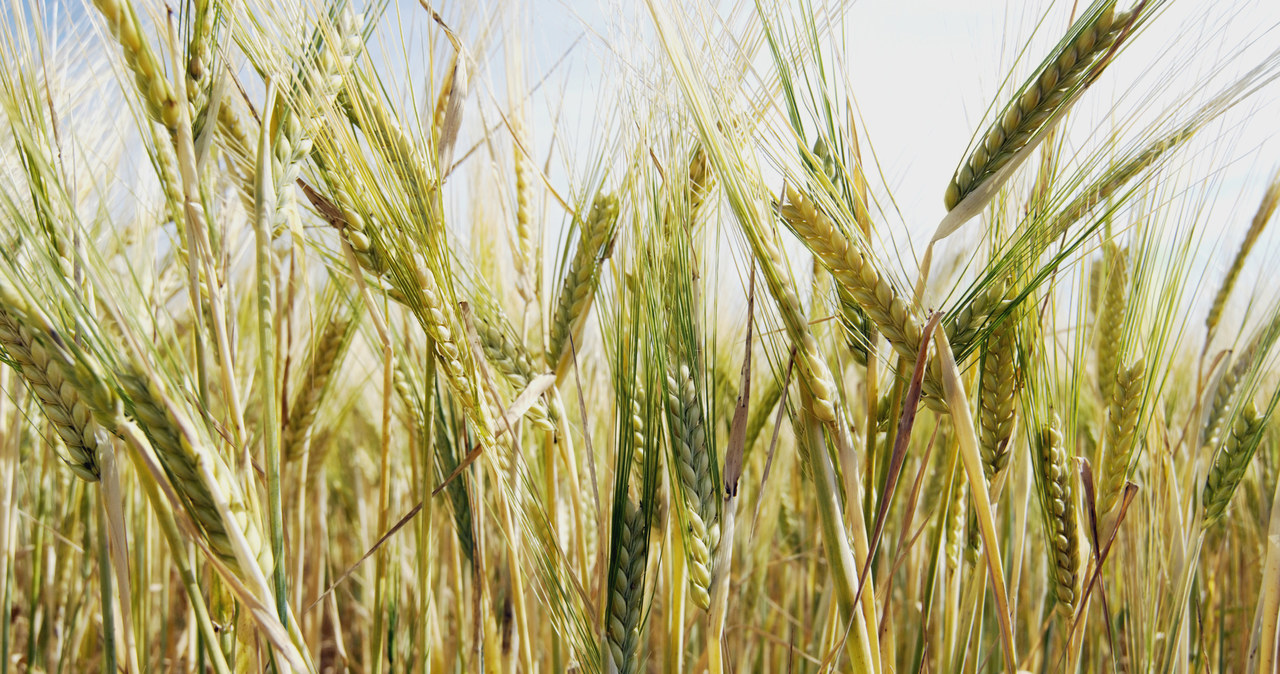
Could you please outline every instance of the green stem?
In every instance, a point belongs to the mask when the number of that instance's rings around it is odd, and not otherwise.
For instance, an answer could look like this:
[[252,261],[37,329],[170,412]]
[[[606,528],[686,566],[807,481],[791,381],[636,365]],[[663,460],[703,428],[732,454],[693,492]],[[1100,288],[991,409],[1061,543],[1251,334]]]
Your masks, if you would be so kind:
[[[271,231],[275,216],[275,196],[270,135],[272,106],[266,105],[258,152],[255,218],[256,265],[259,363],[259,377],[261,381],[264,462],[267,476],[271,547],[273,568],[272,573],[277,613],[283,625],[289,626],[289,617],[283,543],[283,520],[280,475],[280,427],[276,372],[275,342],[273,324],[271,257]],[[266,101],[274,101],[274,85],[269,85]]]

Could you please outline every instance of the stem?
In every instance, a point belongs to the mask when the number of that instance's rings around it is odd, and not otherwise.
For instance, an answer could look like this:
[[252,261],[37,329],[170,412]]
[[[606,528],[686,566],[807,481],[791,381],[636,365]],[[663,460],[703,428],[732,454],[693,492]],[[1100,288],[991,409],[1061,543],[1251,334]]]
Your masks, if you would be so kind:
[[[119,590],[117,594],[123,630],[127,671],[140,672],[135,641],[131,602],[133,598],[128,567],[128,550],[126,541],[122,495],[115,455],[109,447],[104,447],[100,455],[101,480],[102,484],[101,495],[106,518],[111,567],[116,573]],[[113,613],[108,605],[103,605],[104,613]],[[102,574],[108,572],[104,567]],[[104,623],[108,617],[104,615]]]
[[1009,672],[1016,671],[1017,658],[1007,591],[996,535],[990,498],[977,441],[977,436],[964,387],[944,330],[936,330],[934,336],[943,372],[944,386],[960,446],[960,455],[972,490],[971,499],[974,504],[984,546],[984,552],[995,595],[997,616],[999,620],[1006,667]]
[[826,445],[821,422],[812,416],[810,395],[804,387],[800,387],[804,420],[803,427],[808,435],[809,457],[823,534],[824,547],[842,614],[852,624],[846,645],[851,660],[852,672],[876,672],[869,641],[868,627],[863,614],[855,603],[855,592],[859,568],[844,527],[835,472]]
[[[274,330],[273,287],[271,268],[271,231],[275,216],[275,192],[273,175],[270,132],[273,106],[268,103],[265,107],[258,151],[254,228],[255,232],[259,373],[262,384],[261,392],[264,460],[268,484],[267,488],[273,568],[272,572],[276,609],[282,624],[289,625],[287,583],[285,572],[283,541],[284,537],[280,474],[280,425],[277,386]],[[275,83],[269,83],[266,101],[273,101],[275,97]]]
[[1251,649],[1251,659],[1256,659],[1257,665],[1252,671],[1259,672],[1273,672],[1276,664],[1277,650],[1277,624],[1280,619],[1280,482],[1278,482],[1273,497],[1267,536],[1267,553],[1262,580],[1262,585],[1257,610],[1261,627],[1256,648]]
[[708,650],[711,674],[717,674],[725,671],[721,650],[724,638],[724,630],[728,605],[729,583],[733,553],[732,544],[736,520],[736,496],[728,495],[725,500],[722,516],[722,533],[714,564],[715,574],[710,600],[708,639]]

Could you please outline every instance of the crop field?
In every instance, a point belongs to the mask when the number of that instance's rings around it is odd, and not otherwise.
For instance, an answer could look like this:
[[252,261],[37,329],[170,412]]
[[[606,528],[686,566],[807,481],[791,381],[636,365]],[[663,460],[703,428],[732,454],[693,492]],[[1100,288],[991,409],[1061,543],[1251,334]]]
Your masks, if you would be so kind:
[[[1280,26],[1249,18],[1249,3],[1184,0],[1009,1],[998,44],[974,46],[999,65],[938,64],[947,75],[984,69],[934,93],[937,126],[904,77],[901,101],[874,100],[859,84],[898,77],[894,57],[867,58],[872,15],[913,20],[912,3],[758,0],[754,3],[328,0],[3,0],[0,12],[0,615],[0,672],[400,673],[405,672],[1280,673],[1280,286],[1274,275],[1280,252]],[[951,168],[936,174],[913,158],[942,148]],[[958,118],[969,137],[946,138]]]

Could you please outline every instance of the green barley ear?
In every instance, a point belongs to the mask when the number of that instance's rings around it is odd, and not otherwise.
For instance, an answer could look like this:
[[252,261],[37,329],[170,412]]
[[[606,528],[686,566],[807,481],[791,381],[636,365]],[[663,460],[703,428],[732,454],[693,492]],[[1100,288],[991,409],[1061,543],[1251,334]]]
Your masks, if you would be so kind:
[[1113,58],[1114,53],[1158,4],[1144,2],[1129,12],[1115,13],[1115,0],[1098,0],[1086,10],[1035,71],[1015,93],[981,137],[973,142],[969,155],[956,170],[946,190],[944,202],[949,214],[935,238],[941,238],[979,212],[1083,93],[1100,75]]
[[110,434],[98,420],[98,416],[114,414],[113,396],[84,359],[78,359],[48,319],[34,309],[5,281],[0,281],[0,345],[7,361],[17,370],[40,405],[42,412],[67,450],[68,456],[63,459],[74,474],[87,481],[96,482],[99,478],[98,456],[101,448],[111,442]]
[[[247,578],[252,573],[242,567],[230,528],[235,527],[245,540],[262,573],[269,576],[273,568],[273,559],[270,547],[263,534],[260,514],[227,465],[190,418],[184,418],[157,378],[130,368],[117,377],[126,396],[126,410],[141,426],[188,513],[200,529],[214,554],[234,572]],[[227,521],[221,516],[219,503],[227,507],[234,521]]]
[[565,274],[551,322],[547,356],[548,365],[560,375],[572,358],[569,352],[571,336],[576,348],[581,348],[581,341],[587,319],[594,301],[602,263],[610,255],[617,230],[618,214],[618,200],[615,195],[601,193],[596,197],[588,214],[580,223],[578,241],[574,254]]
[[1203,488],[1204,527],[1210,526],[1224,515],[1233,495],[1262,439],[1266,419],[1253,403],[1249,403],[1238,414],[1228,434],[1214,458]]
[[281,437],[281,455],[284,461],[297,461],[309,445],[317,411],[335,386],[333,375],[341,366],[359,323],[359,311],[350,316],[340,314],[327,316],[322,326],[316,325],[320,332],[313,334],[310,352],[311,356],[301,380],[296,387],[297,392],[288,410]]
[[[458,446],[465,436],[465,426],[459,423],[460,416],[452,396],[445,396],[446,389],[439,387],[433,397],[436,401],[435,411],[436,475],[436,481],[442,481],[455,472],[465,454]],[[476,547],[473,525],[472,498],[464,475],[460,475],[445,486],[445,491],[452,510],[454,530],[467,562],[474,564]]]
[[1080,595],[1081,553],[1080,538],[1072,465],[1060,430],[1061,424],[1056,414],[1035,433],[1035,461],[1046,530],[1051,572],[1056,589],[1055,595],[1065,618],[1074,617]]
[[[635,281],[635,275],[630,273],[620,285],[620,301],[605,319],[607,344],[611,353],[611,376],[617,406],[614,477],[607,577],[608,589],[605,614],[608,670],[626,674],[641,671],[640,648],[650,534],[657,506],[662,433],[661,379],[664,367],[663,345],[652,330],[660,324],[654,319],[662,291]],[[639,249],[638,272],[646,275],[653,267],[653,239],[636,245]]]

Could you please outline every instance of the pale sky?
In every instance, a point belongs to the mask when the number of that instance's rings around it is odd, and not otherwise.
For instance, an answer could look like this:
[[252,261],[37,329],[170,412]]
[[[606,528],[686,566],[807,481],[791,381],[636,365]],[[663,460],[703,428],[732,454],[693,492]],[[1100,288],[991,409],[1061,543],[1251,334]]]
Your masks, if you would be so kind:
[[[1019,73],[1024,75],[1068,26],[1074,0],[863,0],[850,4],[842,27],[847,48],[834,56],[843,66],[885,180],[872,189],[891,192],[902,215],[886,218],[885,229],[900,245],[909,242],[918,252],[943,214],[942,194],[975,129],[1026,39],[1034,42]],[[506,104],[505,58],[501,47],[513,33],[522,35],[524,75],[530,85],[547,78],[529,103],[533,153],[541,159],[558,133],[549,176],[559,191],[579,182],[568,178],[565,169],[582,170],[606,121],[624,123],[627,113],[601,103],[601,95],[619,84],[640,81],[628,65],[658,58],[651,19],[639,0],[440,0],[433,4],[463,37],[485,35],[486,68],[473,74],[471,96],[489,107]],[[1205,95],[1262,61],[1280,45],[1280,0],[1171,0],[1073,109],[1066,138],[1074,147],[1093,147],[1121,120],[1143,123],[1132,107],[1160,113],[1177,97],[1199,88]],[[1184,161],[1187,176],[1214,175],[1213,227],[1202,253],[1211,275],[1221,275],[1270,178],[1280,166],[1280,86],[1274,83],[1209,135],[1207,147]],[[417,0],[390,0],[380,36],[367,52],[387,80],[406,77],[414,83],[410,95],[421,99],[422,36],[435,30]],[[716,23],[716,9],[730,21],[752,20],[749,1],[706,3],[658,0],[683,9],[691,27]],[[79,38],[85,37],[85,0],[31,1],[76,23]],[[1280,238],[1273,229],[1259,244],[1255,258],[1280,253]],[[158,17],[159,0],[134,0],[141,15]],[[479,119],[467,120],[459,151],[480,128]],[[1241,285],[1252,283],[1260,266],[1256,261],[1246,272]],[[556,228],[562,213],[549,208],[547,221]],[[1119,8],[1129,8],[1137,0],[1118,0]],[[405,22],[404,38],[392,27]],[[269,0],[241,0],[270,7]],[[492,113],[483,121],[491,126],[498,121]],[[1208,73],[1226,63],[1215,79]],[[371,3],[354,0],[363,9]]]

